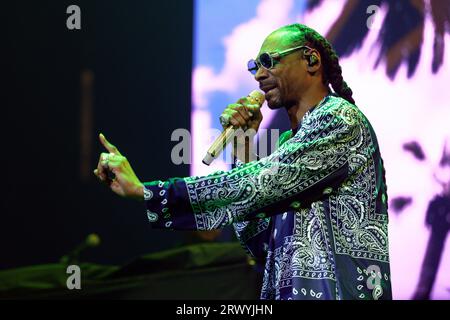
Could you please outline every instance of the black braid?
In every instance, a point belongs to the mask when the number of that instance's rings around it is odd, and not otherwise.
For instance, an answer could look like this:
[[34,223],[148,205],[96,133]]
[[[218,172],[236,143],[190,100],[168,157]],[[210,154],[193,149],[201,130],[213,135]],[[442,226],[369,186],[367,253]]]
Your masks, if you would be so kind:
[[[307,45],[319,51],[322,59],[322,63],[324,71],[323,76],[323,82],[326,86],[331,85],[336,94],[353,104],[356,104],[352,96],[353,93],[351,89],[343,79],[342,74],[342,69],[339,63],[339,57],[328,41],[316,31],[304,25],[298,24],[292,24],[281,28],[293,31],[297,31],[293,37],[294,45]],[[382,175],[386,196],[386,210],[388,207],[387,189],[386,178],[386,172],[383,160],[381,157]]]
[[317,50],[320,54],[324,72],[323,73],[323,82],[326,86],[331,85],[334,92],[351,103],[356,104],[352,96],[353,93],[351,89],[343,79],[341,67],[339,63],[339,57],[328,41],[316,31],[302,24],[292,24],[281,28],[293,31],[297,31],[293,37],[293,41],[295,41],[297,45],[307,45]]

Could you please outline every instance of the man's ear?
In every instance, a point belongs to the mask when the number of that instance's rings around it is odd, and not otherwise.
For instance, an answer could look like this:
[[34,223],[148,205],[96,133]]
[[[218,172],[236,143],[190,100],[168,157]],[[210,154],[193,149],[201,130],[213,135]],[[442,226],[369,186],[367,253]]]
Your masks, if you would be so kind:
[[318,63],[318,59],[316,55],[315,54],[311,54],[308,59],[308,66],[313,66],[317,64]]
[[304,55],[307,63],[307,68],[309,73],[314,74],[320,68],[321,64],[321,60],[320,56],[315,50],[311,50],[311,51]]

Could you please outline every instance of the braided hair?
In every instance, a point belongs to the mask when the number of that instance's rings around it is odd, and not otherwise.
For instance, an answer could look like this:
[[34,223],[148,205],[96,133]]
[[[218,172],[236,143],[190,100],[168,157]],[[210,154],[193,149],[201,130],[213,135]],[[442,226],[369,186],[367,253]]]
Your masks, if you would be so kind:
[[[339,58],[336,52],[325,38],[316,31],[304,25],[296,23],[280,28],[283,30],[289,31],[292,36],[292,40],[296,46],[306,45],[317,50],[321,56],[323,69],[323,73],[322,77],[324,85],[332,87],[334,92],[349,102],[355,105],[355,101],[352,97],[353,93],[351,89],[343,79],[342,73],[342,69],[339,63]],[[381,157],[382,176],[384,188],[386,211],[388,207],[387,189],[383,159]]]
[[317,50],[320,53],[324,72],[322,76],[324,85],[328,86],[331,85],[333,91],[341,97],[353,104],[356,104],[352,96],[353,93],[351,89],[343,79],[341,67],[339,63],[339,58],[336,52],[325,38],[316,31],[304,25],[296,23],[280,28],[283,30],[292,31],[292,40],[297,45],[306,45]]

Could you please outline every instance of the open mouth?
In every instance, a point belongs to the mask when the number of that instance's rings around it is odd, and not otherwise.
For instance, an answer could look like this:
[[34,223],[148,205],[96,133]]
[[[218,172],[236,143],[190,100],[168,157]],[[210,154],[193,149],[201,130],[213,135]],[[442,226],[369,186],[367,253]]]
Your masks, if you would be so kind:
[[263,86],[259,88],[266,94],[270,91],[276,88],[275,86]]

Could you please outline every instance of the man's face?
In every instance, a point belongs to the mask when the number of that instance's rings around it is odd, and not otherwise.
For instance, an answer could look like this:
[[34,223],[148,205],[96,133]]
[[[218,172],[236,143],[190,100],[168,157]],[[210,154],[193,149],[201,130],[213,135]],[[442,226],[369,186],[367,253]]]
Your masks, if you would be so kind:
[[[275,61],[275,65],[272,69],[268,70],[261,66],[255,75],[255,79],[259,82],[260,89],[265,92],[265,97],[270,109],[277,109],[281,107],[289,107],[298,101],[307,81],[307,72],[305,60],[301,58],[301,50],[297,50]],[[257,56],[265,52],[271,53],[278,52],[294,47],[290,38],[290,34],[286,31],[281,30],[273,33],[266,38]]]

